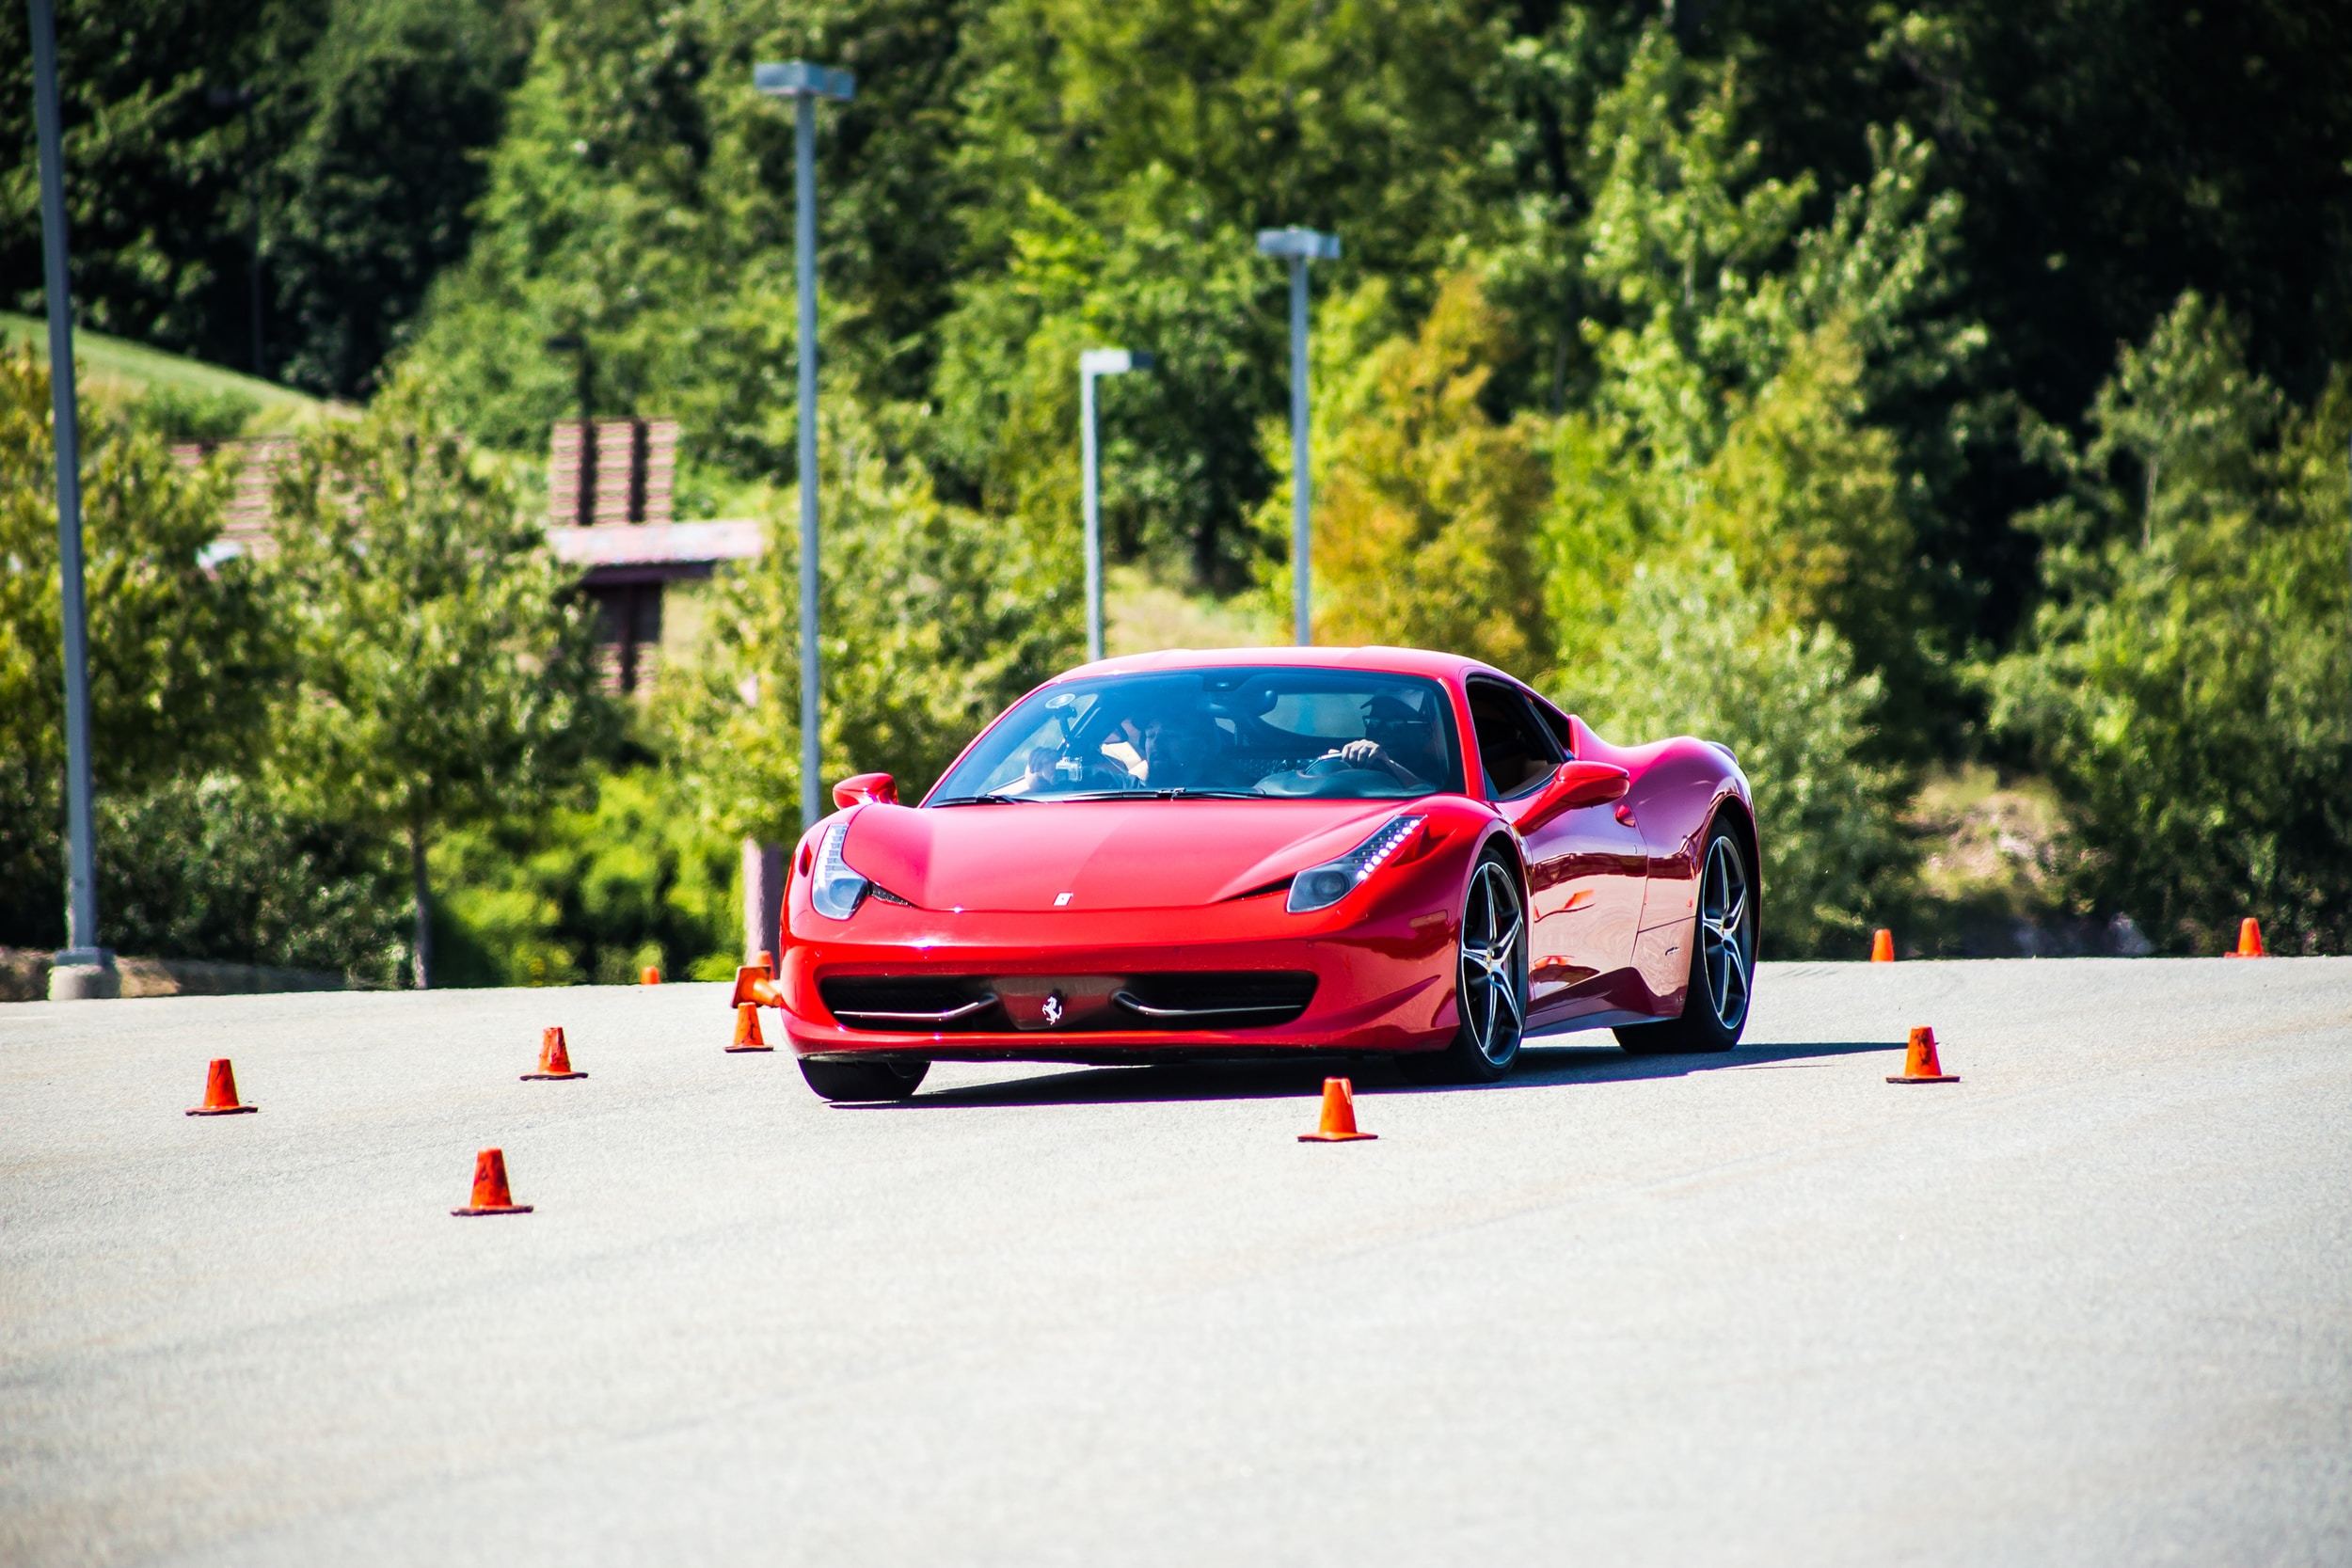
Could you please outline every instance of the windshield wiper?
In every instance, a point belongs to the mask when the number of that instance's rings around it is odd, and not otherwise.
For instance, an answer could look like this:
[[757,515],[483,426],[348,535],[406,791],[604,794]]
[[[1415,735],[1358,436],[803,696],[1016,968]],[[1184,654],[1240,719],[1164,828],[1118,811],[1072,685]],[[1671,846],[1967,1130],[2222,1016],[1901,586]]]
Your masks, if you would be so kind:
[[1052,798],[989,791],[972,795],[945,798],[929,803],[935,807],[977,804],[1028,803],[1043,799]]

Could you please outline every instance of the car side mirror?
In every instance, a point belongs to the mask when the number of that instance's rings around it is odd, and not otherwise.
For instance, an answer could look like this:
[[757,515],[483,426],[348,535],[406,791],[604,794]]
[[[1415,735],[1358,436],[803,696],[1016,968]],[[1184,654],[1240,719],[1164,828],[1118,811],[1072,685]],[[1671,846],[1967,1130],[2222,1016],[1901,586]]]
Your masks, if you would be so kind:
[[833,799],[836,808],[845,808],[861,803],[898,803],[898,796],[893,776],[884,772],[869,772],[852,776],[842,781],[834,787]]
[[1572,760],[1562,763],[1520,816],[1517,825],[1521,833],[1534,831],[1570,810],[1613,802],[1626,796],[1629,787],[1629,774],[1625,768],[1604,763]]

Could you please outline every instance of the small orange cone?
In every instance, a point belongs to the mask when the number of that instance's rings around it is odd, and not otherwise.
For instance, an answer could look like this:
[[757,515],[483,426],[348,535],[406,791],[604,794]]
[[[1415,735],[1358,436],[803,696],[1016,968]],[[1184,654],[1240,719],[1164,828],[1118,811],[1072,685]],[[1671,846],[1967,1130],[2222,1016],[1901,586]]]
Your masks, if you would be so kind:
[[453,1210],[453,1215],[469,1216],[532,1212],[532,1206],[513,1203],[501,1148],[488,1148],[477,1154],[471,1198],[468,1206]]
[[772,951],[763,949],[756,953],[754,962],[755,966],[772,975],[775,968],[775,962]]
[[661,984],[662,977],[659,966],[650,964],[644,967],[641,972],[641,984],[648,986]]
[[737,1007],[733,1042],[724,1049],[729,1053],[772,1051],[773,1047],[764,1041],[758,1020],[756,1007],[749,1003]]
[[1317,1132],[1298,1135],[1298,1142],[1331,1142],[1371,1140],[1377,1135],[1358,1131],[1353,1106],[1352,1083],[1348,1078],[1326,1078],[1324,1085],[1320,1124]]
[[2236,951],[2230,956],[2243,958],[2266,957],[2266,951],[2258,920],[2253,916],[2242,918]]
[[1936,1041],[1931,1026],[1917,1026],[1911,1028],[1903,1073],[1887,1077],[1889,1084],[1925,1084],[1959,1082],[1958,1075],[1944,1074],[1939,1060]]
[[203,1105],[186,1110],[187,1116],[215,1116],[251,1113],[258,1110],[258,1106],[239,1102],[230,1060],[224,1058],[210,1062]]
[[1893,936],[1890,928],[1878,928],[1873,936],[1869,961],[1876,963],[1890,963],[1896,960]]
[[519,1075],[523,1081],[545,1081],[577,1079],[588,1077],[585,1072],[573,1070],[569,1058],[564,1031],[561,1026],[548,1026],[543,1032],[543,1044],[537,1071]]

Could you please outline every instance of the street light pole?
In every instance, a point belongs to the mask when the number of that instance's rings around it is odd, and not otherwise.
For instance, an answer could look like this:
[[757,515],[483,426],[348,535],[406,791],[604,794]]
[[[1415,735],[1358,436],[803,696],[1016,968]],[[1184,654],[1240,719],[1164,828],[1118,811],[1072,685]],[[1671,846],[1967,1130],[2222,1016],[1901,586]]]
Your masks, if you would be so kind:
[[84,570],[78,465],[78,425],[70,307],[66,216],[63,194],[61,130],[52,0],[29,0],[35,74],[45,288],[52,375],[68,763],[66,779],[68,847],[67,946],[53,958],[49,994],[58,1000],[111,995],[119,984],[111,953],[98,945]]
[[816,419],[818,351],[816,256],[815,104],[819,98],[848,103],[854,93],[854,75],[803,61],[755,65],[755,88],[764,94],[794,100],[796,161],[796,300],[798,319],[798,460],[800,497],[799,594],[800,611],[802,772],[802,825],[804,832],[821,814],[818,617],[819,579],[817,436]]
[[1086,551],[1086,590],[1089,661],[1100,660],[1104,655],[1103,582],[1104,569],[1100,519],[1096,403],[1096,382],[1101,376],[1152,369],[1155,363],[1152,354],[1120,350],[1085,350],[1081,358],[1082,477]]
[[1311,558],[1310,519],[1308,302],[1308,264],[1314,260],[1337,260],[1341,246],[1337,236],[1297,227],[1259,231],[1256,246],[1261,253],[1288,259],[1290,269],[1291,358],[1294,504],[1293,556],[1295,642],[1304,647],[1311,642],[1310,582]]

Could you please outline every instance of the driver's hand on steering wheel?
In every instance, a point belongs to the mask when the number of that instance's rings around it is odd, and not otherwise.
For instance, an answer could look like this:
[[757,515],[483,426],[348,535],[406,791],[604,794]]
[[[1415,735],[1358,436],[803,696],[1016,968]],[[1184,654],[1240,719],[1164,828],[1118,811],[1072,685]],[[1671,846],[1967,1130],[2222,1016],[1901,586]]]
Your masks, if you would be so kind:
[[1118,788],[1132,788],[1136,786],[1137,782],[1133,772],[1118,760],[1104,754],[1098,754],[1087,760],[1085,771],[1085,782],[1092,785]]
[[1370,768],[1387,767],[1390,760],[1378,743],[1367,738],[1349,742],[1329,754],[1337,756],[1352,767]]

